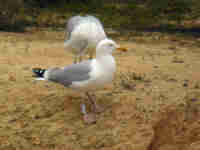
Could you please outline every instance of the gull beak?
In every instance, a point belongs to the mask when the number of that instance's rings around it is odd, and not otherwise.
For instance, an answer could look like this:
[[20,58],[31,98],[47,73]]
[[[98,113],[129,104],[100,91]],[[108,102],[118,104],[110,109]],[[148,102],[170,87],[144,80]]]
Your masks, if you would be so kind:
[[128,50],[128,49],[119,45],[117,45],[116,49],[122,51],[123,52],[127,52]]

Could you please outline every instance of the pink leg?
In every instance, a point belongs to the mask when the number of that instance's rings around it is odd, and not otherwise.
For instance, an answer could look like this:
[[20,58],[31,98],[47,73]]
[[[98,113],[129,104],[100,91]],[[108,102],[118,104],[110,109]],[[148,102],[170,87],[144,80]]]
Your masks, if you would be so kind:
[[95,113],[99,113],[103,112],[104,109],[98,105],[97,104],[95,100],[93,99],[92,95],[88,94],[90,93],[88,92],[85,94],[87,95],[90,102],[92,106],[92,108]]
[[83,104],[82,103],[81,108],[83,115],[83,119],[85,123],[89,124],[96,123],[96,115],[92,113],[89,113],[89,115],[86,111],[86,106],[87,105]]

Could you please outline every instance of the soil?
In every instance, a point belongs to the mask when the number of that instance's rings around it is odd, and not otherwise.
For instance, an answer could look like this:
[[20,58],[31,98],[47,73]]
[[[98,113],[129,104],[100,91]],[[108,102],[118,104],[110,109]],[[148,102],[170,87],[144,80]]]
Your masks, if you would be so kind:
[[39,67],[46,68],[52,66],[56,66],[61,67],[72,63],[72,55],[64,49],[63,45],[64,37],[64,31],[60,31],[40,30],[32,30],[22,33],[0,32],[0,123],[0,149],[5,150],[90,150],[98,149],[109,150],[200,150],[200,74],[199,70],[200,64],[200,46],[198,38],[190,36],[180,36],[175,34],[159,33],[133,33],[110,35],[117,42],[129,50],[121,52],[113,52],[117,62],[117,70],[113,84],[95,93],[97,103],[105,108],[105,111],[97,116],[97,123],[89,125],[84,123],[80,108],[81,103],[84,101],[88,104],[86,96],[83,94],[53,83],[42,81],[35,81],[32,72],[32,67]]

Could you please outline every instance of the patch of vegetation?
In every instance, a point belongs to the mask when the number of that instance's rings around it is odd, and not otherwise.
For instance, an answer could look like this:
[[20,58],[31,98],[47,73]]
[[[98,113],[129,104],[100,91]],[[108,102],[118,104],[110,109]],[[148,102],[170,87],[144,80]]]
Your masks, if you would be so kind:
[[75,1],[61,0],[57,1],[45,0],[44,1],[38,0],[28,0],[24,1],[20,0],[13,1],[9,0],[4,3],[4,1],[0,0],[0,5],[5,7],[0,7],[0,17],[1,23],[0,28],[5,29],[9,28],[13,26],[17,27],[25,27],[28,25],[40,26],[45,27],[49,26],[58,27],[64,27],[68,18],[74,15],[79,15],[90,14],[98,17],[103,22],[105,27],[120,28],[148,28],[153,27],[156,25],[163,25],[169,27],[173,25],[178,25],[186,19],[196,19],[200,17],[199,14],[200,3],[196,0],[191,1],[187,0],[168,0],[164,1],[158,0],[143,1],[139,3],[137,0],[133,1],[120,2],[116,1],[108,2],[104,1],[90,0],[83,0]]
[[119,84],[121,88],[122,87],[127,90],[135,90],[136,84],[139,83],[146,83],[151,81],[147,79],[146,78],[145,74],[140,74],[133,72],[128,72],[126,73],[120,74],[120,80]]

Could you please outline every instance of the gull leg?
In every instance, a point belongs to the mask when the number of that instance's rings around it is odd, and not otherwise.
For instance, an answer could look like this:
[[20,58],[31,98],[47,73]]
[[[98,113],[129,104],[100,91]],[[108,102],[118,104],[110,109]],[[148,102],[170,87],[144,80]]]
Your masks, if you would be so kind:
[[79,56],[79,62],[83,61],[82,60],[82,56]]
[[86,105],[85,104],[81,104],[81,111],[83,115],[86,115],[87,114],[86,109]]
[[73,62],[75,65],[77,62],[77,56],[75,54]]
[[92,59],[93,57],[93,53],[91,51],[89,54],[89,59]]
[[92,53],[89,57],[89,59],[92,59],[93,57]]
[[85,123],[89,124],[96,123],[96,115],[91,113],[89,115],[86,111],[86,106],[87,105],[83,104],[81,106],[81,111],[83,114],[83,119]]
[[86,92],[86,94],[92,106],[92,108],[95,113],[99,113],[103,112],[104,109],[98,105],[97,104],[96,102],[93,98],[94,94],[93,96],[88,93],[90,92]]
[[83,60],[84,52],[84,48],[85,47],[81,48],[78,55],[80,56],[78,56],[79,58],[79,63]]

